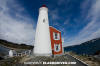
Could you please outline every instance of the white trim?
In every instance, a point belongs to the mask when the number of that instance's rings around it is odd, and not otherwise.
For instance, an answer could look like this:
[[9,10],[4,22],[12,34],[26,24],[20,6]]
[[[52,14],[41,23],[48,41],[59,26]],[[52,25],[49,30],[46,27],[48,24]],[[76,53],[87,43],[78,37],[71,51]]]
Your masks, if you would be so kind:
[[[60,40],[60,34],[55,32],[53,32],[53,39],[56,40]],[[55,39],[56,36],[54,35],[57,34],[57,39]]]
[[60,40],[60,33],[57,33],[58,40]]
[[[57,52],[61,51],[61,47],[60,44],[54,44],[54,51]],[[58,45],[58,51],[56,48]]]

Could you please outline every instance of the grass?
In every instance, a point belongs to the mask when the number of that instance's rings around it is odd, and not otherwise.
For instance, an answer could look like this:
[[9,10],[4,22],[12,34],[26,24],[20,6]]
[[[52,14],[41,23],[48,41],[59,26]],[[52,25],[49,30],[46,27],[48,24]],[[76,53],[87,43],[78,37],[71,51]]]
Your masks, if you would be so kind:
[[3,60],[0,61],[0,66],[13,66],[20,63],[18,62],[23,58],[21,57],[13,57],[11,58],[10,58]]

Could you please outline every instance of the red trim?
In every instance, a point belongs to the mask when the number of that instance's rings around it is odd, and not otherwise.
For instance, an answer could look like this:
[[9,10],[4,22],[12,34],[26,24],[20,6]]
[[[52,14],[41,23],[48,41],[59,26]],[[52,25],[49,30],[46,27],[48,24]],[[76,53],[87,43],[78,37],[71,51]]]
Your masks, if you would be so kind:
[[46,7],[45,3],[44,5],[43,3],[42,7]]

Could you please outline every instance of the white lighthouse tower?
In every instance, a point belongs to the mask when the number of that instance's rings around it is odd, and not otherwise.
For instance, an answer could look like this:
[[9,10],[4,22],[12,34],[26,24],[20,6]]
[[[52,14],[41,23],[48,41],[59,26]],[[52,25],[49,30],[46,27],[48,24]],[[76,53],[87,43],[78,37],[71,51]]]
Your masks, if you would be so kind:
[[48,8],[44,5],[39,9],[39,13],[37,25],[35,39],[34,49],[33,52],[34,50],[34,55],[39,56],[50,56],[52,54],[51,45],[50,35],[49,26],[48,13]]

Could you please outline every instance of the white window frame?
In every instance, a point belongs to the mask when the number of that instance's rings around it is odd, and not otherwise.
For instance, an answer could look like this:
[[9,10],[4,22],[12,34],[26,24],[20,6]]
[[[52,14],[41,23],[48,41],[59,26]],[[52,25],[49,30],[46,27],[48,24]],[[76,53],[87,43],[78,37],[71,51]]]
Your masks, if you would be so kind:
[[[60,44],[54,44],[54,50],[55,52],[59,52],[61,49]],[[56,48],[58,45],[58,51]]]
[[57,33],[57,39],[55,39],[55,36],[56,32],[53,32],[53,39],[56,40],[60,40],[60,33]]

